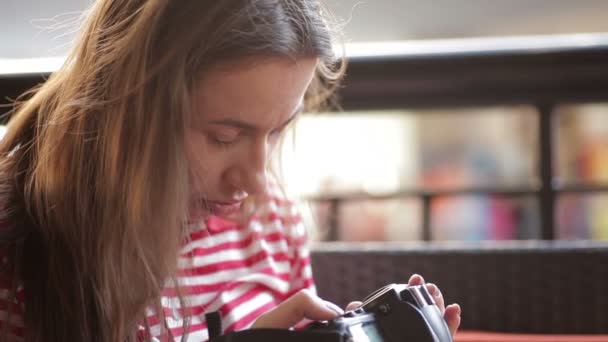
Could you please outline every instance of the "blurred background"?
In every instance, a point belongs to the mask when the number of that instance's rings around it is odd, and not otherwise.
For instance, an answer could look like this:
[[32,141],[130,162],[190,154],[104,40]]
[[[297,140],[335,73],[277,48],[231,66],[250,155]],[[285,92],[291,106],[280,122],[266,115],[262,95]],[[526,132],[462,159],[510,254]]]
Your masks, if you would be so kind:
[[[458,193],[461,189],[497,187],[504,189],[536,189],[540,186],[538,109],[535,104],[519,103],[494,104],[484,106],[439,106],[350,109],[337,113],[308,114],[301,118],[286,141],[281,165],[289,190],[304,200],[304,215],[316,240],[365,241],[417,241],[422,239],[469,241],[529,239],[547,238],[542,233],[539,202],[534,194],[518,196],[497,196],[481,193]],[[561,37],[573,44],[606,44],[608,0],[496,0],[375,0],[371,1],[327,0],[327,5],[337,17],[348,55],[381,55],[392,46],[405,46],[411,55],[423,48],[436,54],[470,47],[500,46],[501,42],[537,42],[549,37]],[[69,48],[83,10],[92,1],[76,0],[44,1],[22,0],[0,0],[0,74],[28,68],[51,71]],[[554,108],[551,135],[553,184],[604,185],[608,183],[608,102],[557,103]],[[552,239],[608,239],[608,193],[600,192],[557,194],[555,200]],[[422,198],[415,194],[430,190],[456,193],[434,196],[426,215]],[[423,231],[425,216],[429,220],[427,233]]]

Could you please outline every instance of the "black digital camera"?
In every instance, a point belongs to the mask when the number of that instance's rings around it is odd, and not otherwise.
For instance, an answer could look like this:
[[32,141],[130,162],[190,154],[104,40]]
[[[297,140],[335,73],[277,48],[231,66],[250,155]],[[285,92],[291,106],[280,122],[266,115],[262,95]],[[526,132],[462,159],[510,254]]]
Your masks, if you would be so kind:
[[452,342],[452,337],[448,327],[434,300],[424,285],[411,286],[402,284],[390,284],[376,291],[367,297],[359,308],[330,321],[321,321],[315,322],[308,326],[306,330],[319,332],[324,331],[340,332],[344,341],[359,342]]

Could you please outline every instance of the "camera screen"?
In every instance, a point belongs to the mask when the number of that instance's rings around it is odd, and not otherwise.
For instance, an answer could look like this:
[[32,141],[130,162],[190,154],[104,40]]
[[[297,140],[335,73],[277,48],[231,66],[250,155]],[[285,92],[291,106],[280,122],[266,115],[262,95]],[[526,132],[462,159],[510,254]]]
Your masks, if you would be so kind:
[[355,342],[382,342],[383,340],[379,331],[377,325],[372,322],[366,322],[364,323],[355,325],[350,327],[350,331],[352,335]]

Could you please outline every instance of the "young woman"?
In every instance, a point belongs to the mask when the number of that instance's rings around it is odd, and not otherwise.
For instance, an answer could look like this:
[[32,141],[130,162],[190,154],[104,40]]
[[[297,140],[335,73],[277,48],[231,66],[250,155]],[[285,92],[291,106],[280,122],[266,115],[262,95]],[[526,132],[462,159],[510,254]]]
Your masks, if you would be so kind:
[[[265,327],[289,328],[303,319],[332,319],[339,311],[315,296],[304,230],[292,203],[282,197],[268,171],[269,161],[282,133],[302,110],[312,110],[325,102],[341,76],[343,64],[333,55],[331,33],[318,0],[97,0],[88,13],[79,38],[65,64],[13,112],[0,147],[0,233],[2,265],[0,272],[0,341],[207,341],[205,312],[221,311],[225,330]],[[459,324],[459,307],[450,305],[444,312],[453,332]],[[444,310],[437,287],[429,285]],[[417,275],[410,282],[423,282]]]

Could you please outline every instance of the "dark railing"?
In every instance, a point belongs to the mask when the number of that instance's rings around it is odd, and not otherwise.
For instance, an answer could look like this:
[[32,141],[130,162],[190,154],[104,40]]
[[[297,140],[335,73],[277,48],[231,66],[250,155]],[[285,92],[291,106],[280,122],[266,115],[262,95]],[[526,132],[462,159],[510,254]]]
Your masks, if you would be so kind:
[[[338,214],[342,202],[360,199],[414,197],[422,199],[423,229],[421,239],[431,241],[431,210],[434,199],[440,196],[485,195],[504,197],[536,196],[539,202],[542,239],[554,239],[554,216],[556,196],[562,193],[608,192],[608,185],[566,185],[554,184],[553,162],[554,148],[553,140],[554,108],[560,104],[608,102],[608,40],[606,35],[589,35],[562,40],[552,37],[534,40],[534,44],[522,37],[520,45],[514,39],[472,40],[464,41],[467,48],[462,50],[451,48],[442,53],[440,44],[429,50],[429,44],[409,45],[408,50],[413,52],[371,56],[351,57],[345,82],[339,93],[341,106],[346,111],[395,109],[475,107],[497,105],[533,105],[538,111],[539,186],[534,187],[512,188],[467,188],[435,191],[424,189],[397,192],[384,196],[371,196],[367,194],[351,194],[317,197],[312,199],[331,203],[329,240],[337,240]],[[0,75],[0,105],[8,103],[7,98],[14,98],[25,90],[42,81],[46,74]],[[8,110],[0,106],[0,112]]]

